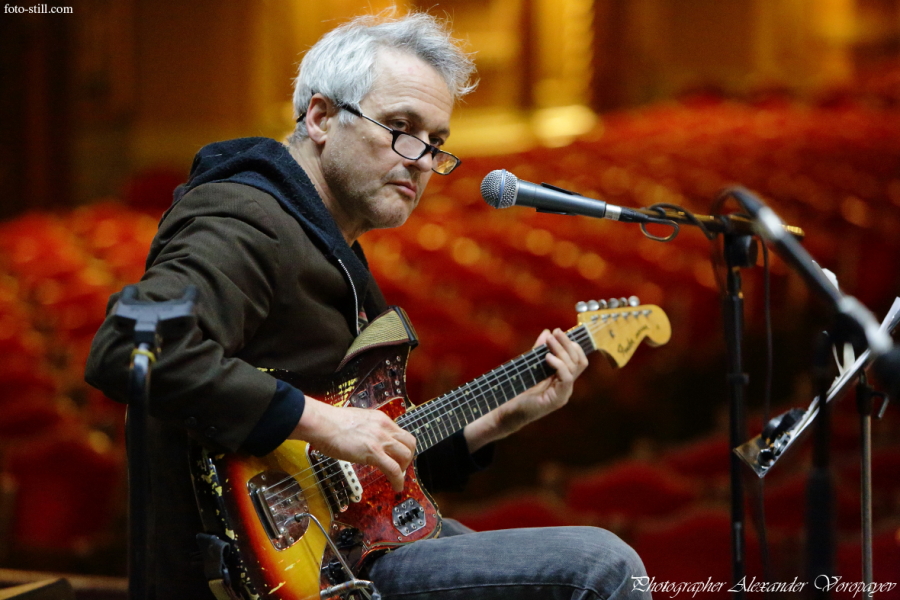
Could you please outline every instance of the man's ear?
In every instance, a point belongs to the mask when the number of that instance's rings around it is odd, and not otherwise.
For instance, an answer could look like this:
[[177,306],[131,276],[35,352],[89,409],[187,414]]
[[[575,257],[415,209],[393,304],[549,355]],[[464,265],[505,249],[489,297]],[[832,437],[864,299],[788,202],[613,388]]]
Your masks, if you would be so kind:
[[325,97],[317,93],[312,96],[307,109],[307,113],[305,117],[308,136],[311,140],[317,143],[322,143],[327,139],[327,135],[330,128],[334,123],[333,119],[337,118],[337,111],[333,104]]

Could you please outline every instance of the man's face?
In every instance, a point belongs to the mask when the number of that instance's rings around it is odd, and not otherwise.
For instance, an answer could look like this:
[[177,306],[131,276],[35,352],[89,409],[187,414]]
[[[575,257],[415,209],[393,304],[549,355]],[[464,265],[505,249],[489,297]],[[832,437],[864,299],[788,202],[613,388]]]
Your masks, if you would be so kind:
[[[321,156],[322,171],[336,209],[338,222],[354,236],[375,228],[395,227],[403,224],[418,202],[431,175],[432,157],[428,154],[416,161],[403,158],[392,150],[392,133],[365,119],[352,117],[351,123],[344,125],[334,120]],[[376,75],[373,87],[360,104],[361,113],[392,128],[412,134],[438,147],[447,139],[453,100],[445,82],[437,71],[417,57],[404,52],[382,49],[375,62]]]

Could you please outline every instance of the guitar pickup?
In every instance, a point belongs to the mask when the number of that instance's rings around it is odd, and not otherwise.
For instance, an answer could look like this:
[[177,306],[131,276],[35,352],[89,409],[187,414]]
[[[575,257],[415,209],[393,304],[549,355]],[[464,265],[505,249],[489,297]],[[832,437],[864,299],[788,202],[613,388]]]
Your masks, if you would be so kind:
[[361,501],[363,490],[362,485],[351,463],[325,456],[316,450],[312,450],[309,454],[310,461],[316,471],[319,485],[334,512],[343,512],[347,510],[351,502],[356,503]]
[[341,460],[338,461],[344,477],[344,482],[346,487],[346,491],[350,502],[357,503],[361,501],[362,497],[362,485],[351,463]]

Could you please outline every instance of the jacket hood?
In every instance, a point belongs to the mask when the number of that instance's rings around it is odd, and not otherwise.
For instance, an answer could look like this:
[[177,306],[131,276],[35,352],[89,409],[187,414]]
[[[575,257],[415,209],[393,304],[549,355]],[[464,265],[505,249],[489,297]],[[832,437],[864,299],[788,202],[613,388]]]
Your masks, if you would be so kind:
[[316,245],[332,260],[342,264],[344,273],[357,296],[357,305],[352,324],[358,330],[357,319],[369,286],[370,273],[359,243],[348,246],[331,214],[325,206],[309,178],[284,145],[272,139],[260,137],[250,137],[214,143],[202,148],[194,158],[188,181],[175,189],[173,203],[177,203],[186,193],[203,184],[229,182],[251,186],[273,196],[291,216],[297,220]]

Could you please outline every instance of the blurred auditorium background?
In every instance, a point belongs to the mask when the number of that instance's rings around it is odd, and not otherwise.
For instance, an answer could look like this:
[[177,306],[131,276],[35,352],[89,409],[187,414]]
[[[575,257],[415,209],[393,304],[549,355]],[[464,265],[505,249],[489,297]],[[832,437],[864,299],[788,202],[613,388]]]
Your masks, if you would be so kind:
[[[659,349],[643,345],[621,371],[595,356],[568,407],[499,444],[494,467],[474,477],[467,492],[438,497],[443,512],[479,529],[576,523],[607,526],[633,544],[659,581],[730,581],[726,364],[717,284],[706,237],[686,226],[670,244],[651,241],[634,225],[539,213],[525,207],[496,211],[482,202],[478,185],[490,170],[505,168],[524,180],[555,185],[631,208],[666,202],[708,214],[720,189],[737,182],[758,193],[786,221],[806,230],[805,248],[881,320],[900,289],[900,0],[413,0],[396,4],[452,17],[456,33],[475,54],[482,84],[456,111],[449,147],[464,163],[450,178],[433,177],[419,208],[402,229],[372,232],[363,239],[374,272],[391,302],[406,307],[423,341],[412,356],[408,381],[414,403],[432,398],[527,350],[543,327],[574,327],[576,301],[632,296],[662,308],[672,321],[673,339]],[[259,134],[282,139],[292,126],[291,79],[303,50],[348,16],[385,9],[386,1],[285,1],[65,0],[71,14],[4,14],[0,23],[0,353],[0,569],[121,577],[125,571],[124,408],[83,383],[83,364],[109,295],[141,277],[145,253],[174,187],[185,179],[194,153],[207,142]],[[781,260],[771,257],[774,370],[770,414],[808,405],[812,397],[809,368],[815,334],[831,324],[828,312]],[[765,480],[765,521],[777,582],[803,573],[805,492],[810,441],[778,463]],[[900,408],[892,405],[873,427],[875,581],[898,581],[900,572]],[[831,452],[836,480],[837,570],[847,580],[860,581],[859,424],[853,396],[836,402]],[[749,436],[759,434],[765,417],[765,311],[762,261],[745,272]],[[761,576],[760,542],[752,524],[760,512],[748,509],[749,572]],[[763,487],[746,469],[751,500]]]

